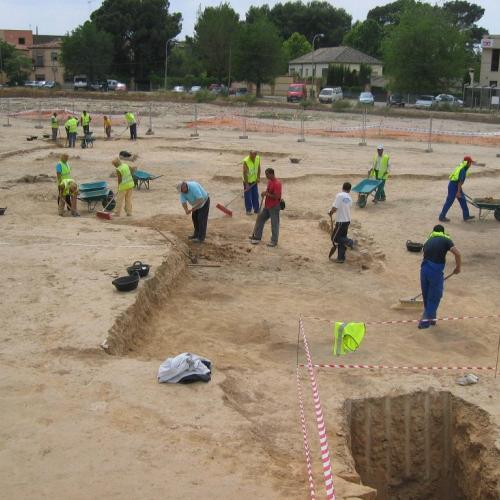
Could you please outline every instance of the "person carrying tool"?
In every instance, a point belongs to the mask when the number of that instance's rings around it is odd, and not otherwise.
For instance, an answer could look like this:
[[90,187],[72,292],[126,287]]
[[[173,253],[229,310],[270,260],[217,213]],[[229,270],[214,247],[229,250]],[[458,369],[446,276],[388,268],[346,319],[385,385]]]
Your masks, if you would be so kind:
[[57,118],[57,114],[58,113],[54,112],[51,118],[52,142],[53,141],[57,141],[58,132],[59,128],[59,122]]
[[[203,243],[206,237],[208,218],[210,206],[210,198],[208,193],[198,182],[192,181],[183,181],[177,184],[176,188],[180,195],[180,201],[187,216],[191,213],[194,230],[193,234],[188,238],[194,242],[199,243]],[[191,209],[188,208],[188,202],[191,206]]]
[[104,124],[104,129],[106,137],[106,140],[109,140],[111,138],[111,134],[112,126],[111,118],[105,115],[103,118]]
[[112,162],[116,170],[118,182],[118,189],[115,216],[120,217],[123,206],[125,203],[125,211],[128,216],[132,216],[132,198],[134,186],[134,180],[129,166],[121,161],[119,158],[115,158]]
[[90,126],[91,118],[89,114],[88,114],[86,110],[85,109],[82,113],[80,120],[80,123],[83,129],[85,135],[90,133]]
[[450,251],[455,256],[455,268],[452,274],[459,274],[461,271],[461,255],[442,225],[436,225],[423,247],[423,260],[421,266],[420,277],[422,294],[424,305],[424,311],[421,319],[418,325],[418,329],[425,329],[436,324],[437,310],[443,294],[444,282],[444,277],[443,273],[445,266],[447,252]]
[[130,140],[136,140],[137,138],[137,125],[135,117],[133,113],[129,111],[128,110],[125,114],[125,118],[130,131]]
[[[58,191],[58,198],[57,202],[59,207],[60,200],[59,191],[59,187],[63,180],[71,178],[71,169],[68,163],[67,163],[69,158],[67,154],[61,154],[60,159],[56,166],[56,171]],[[71,203],[68,199],[68,206],[71,206]]]
[[59,215],[64,217],[64,212],[65,206],[69,207],[71,211],[71,215],[74,217],[79,217],[80,215],[77,210],[77,203],[78,187],[76,182],[72,179],[68,177],[62,180],[58,187],[59,193],[59,203],[58,201]]
[[470,166],[475,163],[470,156],[465,156],[463,160],[452,172],[449,177],[448,194],[439,217],[439,221],[444,222],[448,222],[451,220],[446,217],[448,211],[451,207],[456,199],[458,200],[463,212],[463,220],[468,221],[474,219],[475,216],[470,215],[466,199],[462,187],[467,177]]
[[332,247],[329,253],[329,260],[331,258],[338,248],[336,263],[344,263],[346,250],[347,247],[353,249],[356,242],[348,237],[348,229],[350,224],[351,218],[350,210],[352,205],[352,199],[350,195],[351,183],[345,182],[342,187],[342,192],[338,193],[329,212],[331,218],[335,213],[335,226],[332,231],[331,239],[332,243]]
[[68,138],[68,147],[75,147],[76,141],[78,122],[78,121],[75,116],[70,116],[64,125],[67,132]]
[[376,155],[373,157],[372,166],[368,174],[368,178],[374,178],[381,181],[378,187],[373,202],[381,201],[386,201],[385,186],[386,181],[389,176],[390,172],[390,158],[388,154],[384,153],[384,146],[379,144]]
[[243,170],[244,202],[245,200],[246,215],[252,215],[252,207],[255,214],[259,214],[259,193],[258,186],[261,174],[261,161],[260,157],[255,150],[252,150],[247,157],[245,157],[242,164]]
[[262,192],[261,196],[264,202],[264,208],[260,213],[257,218],[253,233],[251,237],[251,243],[255,245],[260,243],[264,227],[267,220],[271,218],[271,239],[267,246],[270,247],[276,247],[278,243],[280,221],[280,217],[282,190],[282,185],[280,180],[275,177],[274,168],[266,168],[265,173],[268,182],[266,191]]

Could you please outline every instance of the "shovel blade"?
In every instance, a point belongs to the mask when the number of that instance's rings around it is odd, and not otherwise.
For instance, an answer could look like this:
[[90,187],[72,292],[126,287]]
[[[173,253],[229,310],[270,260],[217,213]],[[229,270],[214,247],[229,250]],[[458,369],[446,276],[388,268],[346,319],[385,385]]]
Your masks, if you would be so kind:
[[216,204],[216,208],[217,208],[230,217],[232,217],[233,213],[231,210],[222,205],[218,203]]

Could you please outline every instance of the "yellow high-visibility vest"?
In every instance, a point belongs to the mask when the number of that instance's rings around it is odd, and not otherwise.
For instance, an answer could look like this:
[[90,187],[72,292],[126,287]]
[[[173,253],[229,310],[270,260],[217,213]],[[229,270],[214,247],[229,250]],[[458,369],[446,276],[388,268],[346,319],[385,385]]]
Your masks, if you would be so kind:
[[120,173],[121,177],[121,181],[118,188],[119,191],[125,191],[134,188],[134,181],[129,167],[126,163],[122,163],[115,169]]
[[248,183],[252,184],[256,182],[260,165],[260,156],[256,155],[255,159],[253,162],[249,155],[243,159],[244,162],[248,169],[247,177],[248,181]]
[[333,331],[333,355],[338,356],[357,350],[364,337],[366,329],[364,323],[344,322],[336,322]]
[[81,119],[82,126],[88,126],[91,120],[90,116],[87,112],[87,114],[82,114]]
[[378,154],[374,156],[373,160],[373,164],[372,168],[370,172],[370,177],[376,178],[380,180],[385,180],[389,177],[388,167],[390,158],[389,155],[384,153],[380,158],[380,166],[378,172],[378,177],[377,175],[377,171],[375,168],[377,164],[379,158]]
[[[459,180],[459,177],[462,170],[467,167],[468,163],[464,161],[459,164],[449,176],[449,180],[455,182]],[[467,177],[469,173],[467,169],[466,175]]]
[[61,181],[60,184],[61,184],[63,180],[68,179],[70,178],[71,170],[69,166],[66,162],[63,162],[62,159],[59,163],[61,166],[61,170],[60,177]]
[[135,117],[133,113],[129,112],[128,112],[124,114],[127,122],[129,126],[135,123],[136,123]]
[[66,196],[70,194],[70,190],[69,192],[70,186],[73,182],[74,183],[76,184],[74,180],[70,178],[65,178],[60,184],[63,188],[62,196]]

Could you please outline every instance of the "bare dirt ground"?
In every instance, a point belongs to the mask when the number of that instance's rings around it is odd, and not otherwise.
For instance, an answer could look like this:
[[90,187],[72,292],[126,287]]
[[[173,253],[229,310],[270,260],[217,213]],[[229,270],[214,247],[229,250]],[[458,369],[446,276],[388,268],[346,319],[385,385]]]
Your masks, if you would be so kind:
[[[367,148],[358,146],[359,138],[310,135],[300,144],[295,133],[249,132],[249,140],[240,140],[241,129],[214,126],[200,127],[198,140],[190,137],[193,106],[182,104],[154,105],[153,136],[143,136],[149,125],[143,103],[44,102],[44,109],[90,109],[97,137],[94,148],[66,150],[41,139],[50,129],[34,130],[33,113],[11,117],[12,128],[0,128],[0,205],[9,207],[0,220],[0,251],[4,272],[4,291],[0,296],[0,404],[3,412],[0,433],[0,497],[35,499],[142,498],[308,498],[308,488],[297,402],[296,363],[306,362],[302,346],[297,347],[298,319],[301,314],[315,363],[334,363],[445,366],[494,366],[499,335],[498,319],[441,322],[430,330],[418,331],[415,324],[369,325],[361,349],[339,360],[331,355],[331,326],[310,316],[335,321],[373,321],[417,318],[418,312],[391,309],[399,298],[418,294],[420,255],[406,252],[405,240],[423,241],[434,225],[445,197],[449,172],[466,153],[487,166],[473,168],[465,188],[471,196],[500,198],[500,145],[437,144],[429,155],[424,142],[369,136]],[[492,371],[478,372],[480,383],[462,388],[455,381],[463,372],[431,372],[319,369],[317,374],[329,440],[337,498],[374,498],[375,487],[380,498],[499,498],[499,384]],[[500,283],[498,277],[500,223],[492,217],[463,224],[459,207],[454,205],[446,228],[463,255],[463,273],[448,280],[439,316],[482,316],[499,314]],[[133,165],[162,177],[134,194],[134,215],[101,222],[81,204],[81,219],[57,217],[55,167],[60,152],[69,151],[73,177],[79,182],[107,180],[114,189],[111,160],[123,148],[139,156]],[[234,218],[224,217],[214,204],[227,202],[241,191],[239,163],[250,147],[260,151],[264,167],[272,166],[283,181],[285,202],[278,248],[248,244],[255,218],[245,216],[242,199],[233,203]],[[348,253],[344,267],[328,261],[329,239],[325,215],[343,182],[362,180],[379,141],[392,157],[393,174],[387,185],[387,202],[353,209],[352,233],[360,241],[359,249]],[[181,178],[199,180],[210,193],[212,204],[206,245],[188,248],[191,220],[183,215],[174,186]],[[208,357],[215,367],[210,384],[157,385],[156,372],[163,359],[187,351]],[[153,265],[150,275],[134,293],[118,294],[110,281],[138,259]],[[301,372],[318,497],[323,493],[318,441],[307,373]],[[137,144],[127,141],[120,119],[126,106],[142,116]],[[99,111],[115,116],[115,140],[103,141]],[[235,113],[203,104],[197,111],[207,120]],[[36,107],[29,99],[12,99],[10,111],[16,114]],[[181,250],[220,267],[190,267]],[[312,113],[316,128],[328,129],[332,118]],[[464,124],[462,130],[493,132],[493,125]],[[435,121],[438,130],[457,129],[457,122]],[[155,227],[175,238],[176,246],[164,242]],[[359,117],[346,115],[334,121],[359,124]],[[300,164],[291,164],[289,157],[300,157]]]

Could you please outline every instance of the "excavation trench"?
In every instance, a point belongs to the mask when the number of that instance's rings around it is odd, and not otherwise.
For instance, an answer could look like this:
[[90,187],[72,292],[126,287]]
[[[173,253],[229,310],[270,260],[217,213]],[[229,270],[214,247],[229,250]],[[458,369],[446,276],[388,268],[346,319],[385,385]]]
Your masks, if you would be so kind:
[[345,405],[347,425],[350,430],[350,449],[363,484],[377,489],[377,499],[432,499],[441,500],[474,499],[491,500],[500,498],[500,452],[495,443],[497,432],[486,411],[447,392],[426,391],[391,397],[348,400]]

